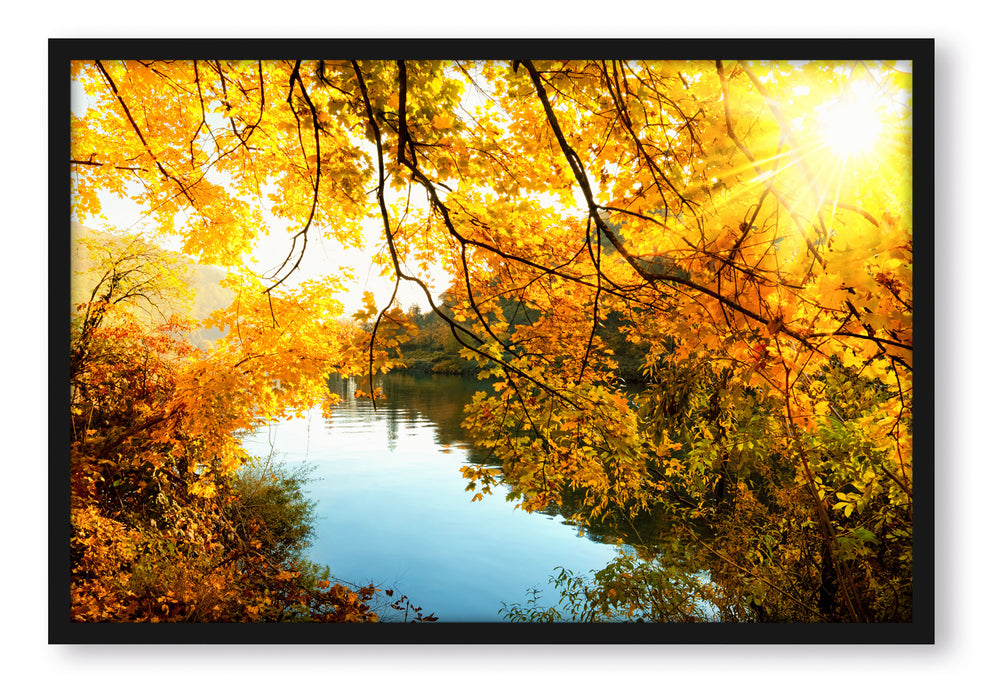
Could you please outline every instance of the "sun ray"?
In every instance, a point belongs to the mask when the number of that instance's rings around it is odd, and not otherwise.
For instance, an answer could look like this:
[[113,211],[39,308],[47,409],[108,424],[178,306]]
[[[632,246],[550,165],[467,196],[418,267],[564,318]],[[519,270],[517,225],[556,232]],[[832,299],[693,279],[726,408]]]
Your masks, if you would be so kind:
[[881,135],[883,127],[879,110],[880,95],[875,86],[864,81],[859,81],[850,85],[843,96],[822,106],[819,115],[823,139],[830,149],[841,157],[857,156],[871,150]]

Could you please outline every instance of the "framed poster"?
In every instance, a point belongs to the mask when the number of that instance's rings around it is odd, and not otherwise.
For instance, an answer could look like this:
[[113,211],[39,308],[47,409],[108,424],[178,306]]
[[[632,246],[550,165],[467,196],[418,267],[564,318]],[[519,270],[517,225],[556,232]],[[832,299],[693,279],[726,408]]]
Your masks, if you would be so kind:
[[931,643],[933,639],[933,40],[898,40],[299,40],[54,40],[50,41],[51,269],[64,286],[51,306],[51,643],[671,643]]

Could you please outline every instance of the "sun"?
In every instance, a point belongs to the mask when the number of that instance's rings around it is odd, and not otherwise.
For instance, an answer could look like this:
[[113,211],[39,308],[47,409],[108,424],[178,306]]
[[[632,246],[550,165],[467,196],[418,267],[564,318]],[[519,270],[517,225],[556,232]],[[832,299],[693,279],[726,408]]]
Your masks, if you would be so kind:
[[873,149],[880,138],[883,128],[881,112],[882,95],[869,83],[864,81],[851,84],[842,96],[822,106],[819,111],[818,119],[825,144],[837,155],[845,158],[862,155]]

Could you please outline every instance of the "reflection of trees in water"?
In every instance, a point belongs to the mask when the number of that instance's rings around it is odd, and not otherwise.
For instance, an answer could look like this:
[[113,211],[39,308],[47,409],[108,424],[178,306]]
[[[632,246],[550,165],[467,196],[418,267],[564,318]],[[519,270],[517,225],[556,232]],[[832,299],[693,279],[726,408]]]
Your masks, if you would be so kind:
[[[462,424],[464,407],[477,391],[491,391],[490,384],[461,376],[421,375],[410,373],[390,373],[379,381],[386,398],[377,402],[376,417],[371,417],[371,399],[353,397],[357,381],[333,377],[328,382],[329,390],[341,396],[342,402],[327,426],[382,420],[386,423],[388,449],[401,455],[401,431],[416,424],[429,426],[440,450],[456,446],[467,451],[466,460],[474,464],[486,464],[496,470],[498,465],[492,464],[487,450],[476,449]],[[618,509],[613,510],[609,519],[580,522],[578,516],[587,512],[583,502],[584,494],[577,490],[563,490],[561,505],[553,505],[540,512],[549,517],[561,516],[565,525],[576,528],[592,542],[621,546],[622,553],[609,565],[615,567],[643,567],[644,572],[653,567],[665,576],[676,574],[696,576],[697,564],[678,542],[678,537],[660,511],[629,516]]]
[[[385,393],[385,399],[376,401],[378,414],[386,421],[388,449],[394,452],[398,445],[400,426],[404,423],[428,422],[435,428],[435,441],[442,446],[460,445],[467,449],[469,460],[476,463],[486,456],[475,449],[462,425],[464,407],[477,391],[491,390],[490,383],[458,376],[434,375],[420,375],[409,373],[391,373],[375,381]],[[327,382],[330,391],[341,396],[336,418],[332,415],[327,424],[332,427],[341,414],[372,407],[370,399],[353,397],[358,382],[353,378],[346,379],[334,374]],[[362,414],[361,421],[367,418]]]
[[[489,383],[459,376],[390,373],[379,380],[386,399],[378,401],[377,411],[386,422],[388,447],[393,452],[398,446],[400,427],[404,424],[428,422],[435,431],[435,443],[444,447],[457,445],[467,450],[467,460],[476,464],[488,463],[492,467],[489,451],[475,448],[466,430],[462,427],[463,409],[477,391],[492,391]],[[619,539],[640,549],[663,540],[666,533],[664,520],[659,514],[641,513],[629,519],[617,513],[617,517],[608,520],[583,523],[579,526],[584,535],[595,542],[613,544]],[[368,420],[364,410],[371,408],[370,399],[354,397],[357,381],[334,376],[328,382],[329,390],[342,396],[340,414],[361,411],[361,420]],[[583,495],[576,491],[564,490],[560,506],[552,505],[542,513],[551,516],[559,515],[570,525],[576,525],[575,516],[583,511]],[[327,424],[332,427],[334,420],[332,416]]]
[[413,374],[393,374],[385,378],[383,385],[387,395],[392,394],[398,403],[413,416],[425,419],[434,424],[437,430],[436,438],[438,443],[446,445],[468,443],[470,439],[462,426],[464,406],[469,403],[474,393],[483,390],[490,390],[490,385],[480,381],[459,377],[432,375],[420,376]]
[[399,428],[399,411],[394,401],[386,403],[384,408],[385,416],[387,439],[387,447],[390,452],[394,452],[397,444]]
[[646,551],[662,543],[670,534],[668,524],[661,512],[640,512],[632,516],[616,510],[608,520],[589,520],[578,524],[576,516],[587,510],[583,503],[584,494],[572,489],[562,489],[560,505],[552,504],[543,512],[551,516],[561,516],[566,523],[579,528],[586,537],[593,541],[608,544],[614,544],[619,540],[634,547],[639,551]]

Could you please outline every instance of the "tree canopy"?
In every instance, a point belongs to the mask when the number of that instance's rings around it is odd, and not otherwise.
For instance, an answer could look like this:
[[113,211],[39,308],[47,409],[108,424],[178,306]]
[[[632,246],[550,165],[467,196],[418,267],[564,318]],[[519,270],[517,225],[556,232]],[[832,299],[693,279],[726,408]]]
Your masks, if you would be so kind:
[[[72,62],[73,78],[85,88],[88,109],[71,114],[72,207],[79,221],[100,215],[106,193],[130,198],[145,211],[155,235],[202,263],[223,266],[234,301],[207,320],[227,333],[206,353],[171,350],[170,389],[153,409],[140,408],[118,439],[129,440],[140,430],[156,447],[171,438],[154,433],[182,414],[199,455],[189,462],[197,494],[210,498],[214,476],[234,472],[243,458],[235,436],[264,419],[334,402],[324,381],[328,371],[364,376],[374,401],[374,375],[402,363],[399,346],[415,326],[395,302],[402,285],[415,287],[496,388],[468,405],[464,423],[501,469],[464,468],[468,488],[482,497],[502,480],[526,510],[560,504],[566,493],[580,493],[580,518],[628,520],[644,510],[664,510],[677,524],[671,543],[635,542],[646,565],[619,566],[582,605],[588,620],[610,615],[698,618],[675,604],[691,577],[676,576],[677,567],[709,576],[702,598],[725,620],[910,621],[912,608],[913,359],[912,71],[909,61],[600,60],[101,60]],[[369,250],[396,290],[347,319],[337,296],[351,281],[346,271],[310,280],[297,274],[302,258],[320,239]],[[90,319],[155,280],[172,286],[168,264],[127,276],[127,287],[112,272],[85,309],[72,359],[91,353]],[[645,350],[644,390],[634,394],[616,380],[616,361],[601,335],[607,319]],[[252,255],[272,216],[289,225],[283,264],[263,275],[253,271]]]

